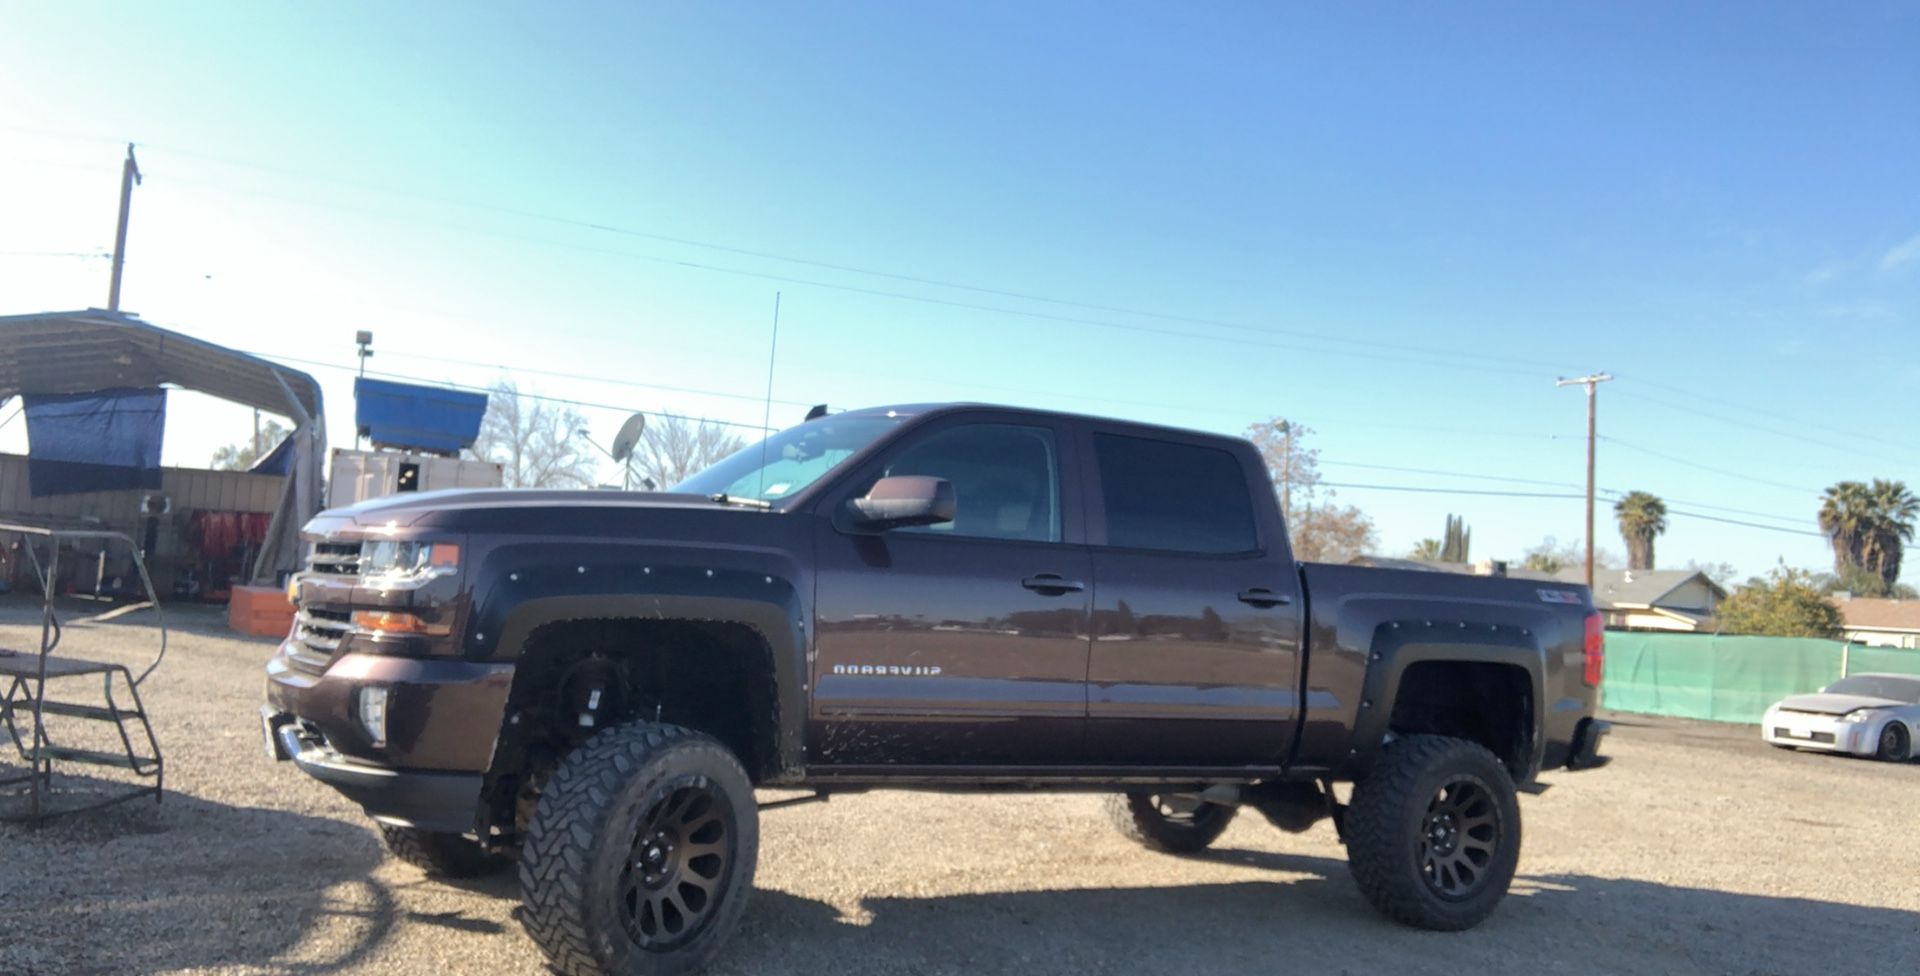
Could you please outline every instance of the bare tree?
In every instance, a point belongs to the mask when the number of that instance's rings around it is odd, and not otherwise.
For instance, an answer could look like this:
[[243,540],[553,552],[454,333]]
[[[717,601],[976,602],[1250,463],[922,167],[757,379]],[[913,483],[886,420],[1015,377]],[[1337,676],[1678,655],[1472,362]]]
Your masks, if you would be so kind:
[[1259,450],[1272,478],[1287,522],[1295,557],[1302,560],[1325,562],[1346,562],[1356,556],[1377,551],[1378,539],[1371,519],[1355,506],[1334,504],[1332,490],[1322,487],[1317,466],[1319,450],[1304,446],[1313,429],[1278,417],[1249,426],[1247,434]]
[[725,425],[704,420],[690,420],[670,415],[651,415],[633,456],[636,470],[663,490],[671,487],[746,446],[744,439],[731,433]]
[[470,451],[475,458],[502,464],[504,486],[511,488],[580,488],[593,486],[597,463],[591,447],[575,433],[587,423],[584,417],[571,407],[521,395],[512,379],[501,379],[490,388],[488,406],[478,437]]

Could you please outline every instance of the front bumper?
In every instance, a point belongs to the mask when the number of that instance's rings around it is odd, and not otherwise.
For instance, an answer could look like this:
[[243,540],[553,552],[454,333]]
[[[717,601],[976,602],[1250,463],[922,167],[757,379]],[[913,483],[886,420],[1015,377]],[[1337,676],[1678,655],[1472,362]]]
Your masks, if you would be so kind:
[[483,779],[481,773],[399,770],[350,760],[328,747],[318,733],[290,715],[261,706],[261,716],[267,751],[277,760],[291,760],[300,770],[331,786],[362,807],[375,821],[439,832],[462,833],[474,831]]
[[1576,727],[1572,749],[1565,768],[1571,771],[1577,771],[1599,768],[1609,763],[1612,757],[1601,755],[1599,751],[1603,740],[1611,729],[1610,723],[1595,718],[1584,718]]
[[1877,743],[1874,726],[1869,723],[1842,722],[1835,716],[1796,712],[1770,711],[1763,718],[1762,731],[1764,740],[1772,745],[1802,749],[1853,754],[1870,754]]
[[[466,832],[474,830],[484,780],[502,724],[513,675],[513,666],[445,658],[412,658],[349,652],[327,663],[321,672],[295,659],[300,650],[291,639],[267,665],[266,704],[260,709],[267,750],[275,759],[292,761],[306,773],[342,792],[379,821],[437,831]],[[377,742],[361,723],[356,708],[361,689],[371,686],[386,688],[385,740]]]

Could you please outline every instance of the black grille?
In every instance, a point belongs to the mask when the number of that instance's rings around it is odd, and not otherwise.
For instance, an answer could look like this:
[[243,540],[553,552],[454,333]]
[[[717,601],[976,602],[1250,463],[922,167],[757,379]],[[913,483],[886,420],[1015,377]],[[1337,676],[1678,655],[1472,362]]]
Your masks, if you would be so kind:
[[361,542],[324,541],[315,544],[309,565],[310,572],[326,575],[359,575],[361,568]]
[[1812,732],[1802,735],[1784,727],[1775,727],[1774,733],[1777,737],[1799,739],[1825,744],[1831,744],[1835,742],[1835,737],[1832,733],[1820,732]]

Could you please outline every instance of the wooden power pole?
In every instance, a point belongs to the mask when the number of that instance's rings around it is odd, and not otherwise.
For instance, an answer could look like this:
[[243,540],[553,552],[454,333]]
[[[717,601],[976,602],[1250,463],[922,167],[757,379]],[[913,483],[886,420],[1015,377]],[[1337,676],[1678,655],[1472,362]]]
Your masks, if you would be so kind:
[[1611,375],[1602,372],[1575,378],[1560,378],[1555,386],[1585,385],[1587,398],[1586,509],[1586,533],[1585,578],[1586,585],[1591,589],[1594,583],[1595,523],[1595,461],[1597,384],[1614,379]]
[[129,142],[123,166],[123,177],[120,195],[118,220],[112,264],[108,310],[119,311],[123,263],[130,211],[132,188],[142,181],[134,153],[134,145]]

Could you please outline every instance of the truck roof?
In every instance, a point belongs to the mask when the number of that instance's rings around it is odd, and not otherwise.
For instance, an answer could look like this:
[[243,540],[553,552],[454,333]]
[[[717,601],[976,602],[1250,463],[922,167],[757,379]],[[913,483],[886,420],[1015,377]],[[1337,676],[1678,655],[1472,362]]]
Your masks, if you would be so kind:
[[913,417],[970,410],[988,410],[1005,411],[1049,417],[1128,426],[1139,429],[1183,436],[1243,443],[1245,438],[1241,436],[1107,416],[978,401],[951,401],[884,405],[849,409],[835,416],[894,416]]

